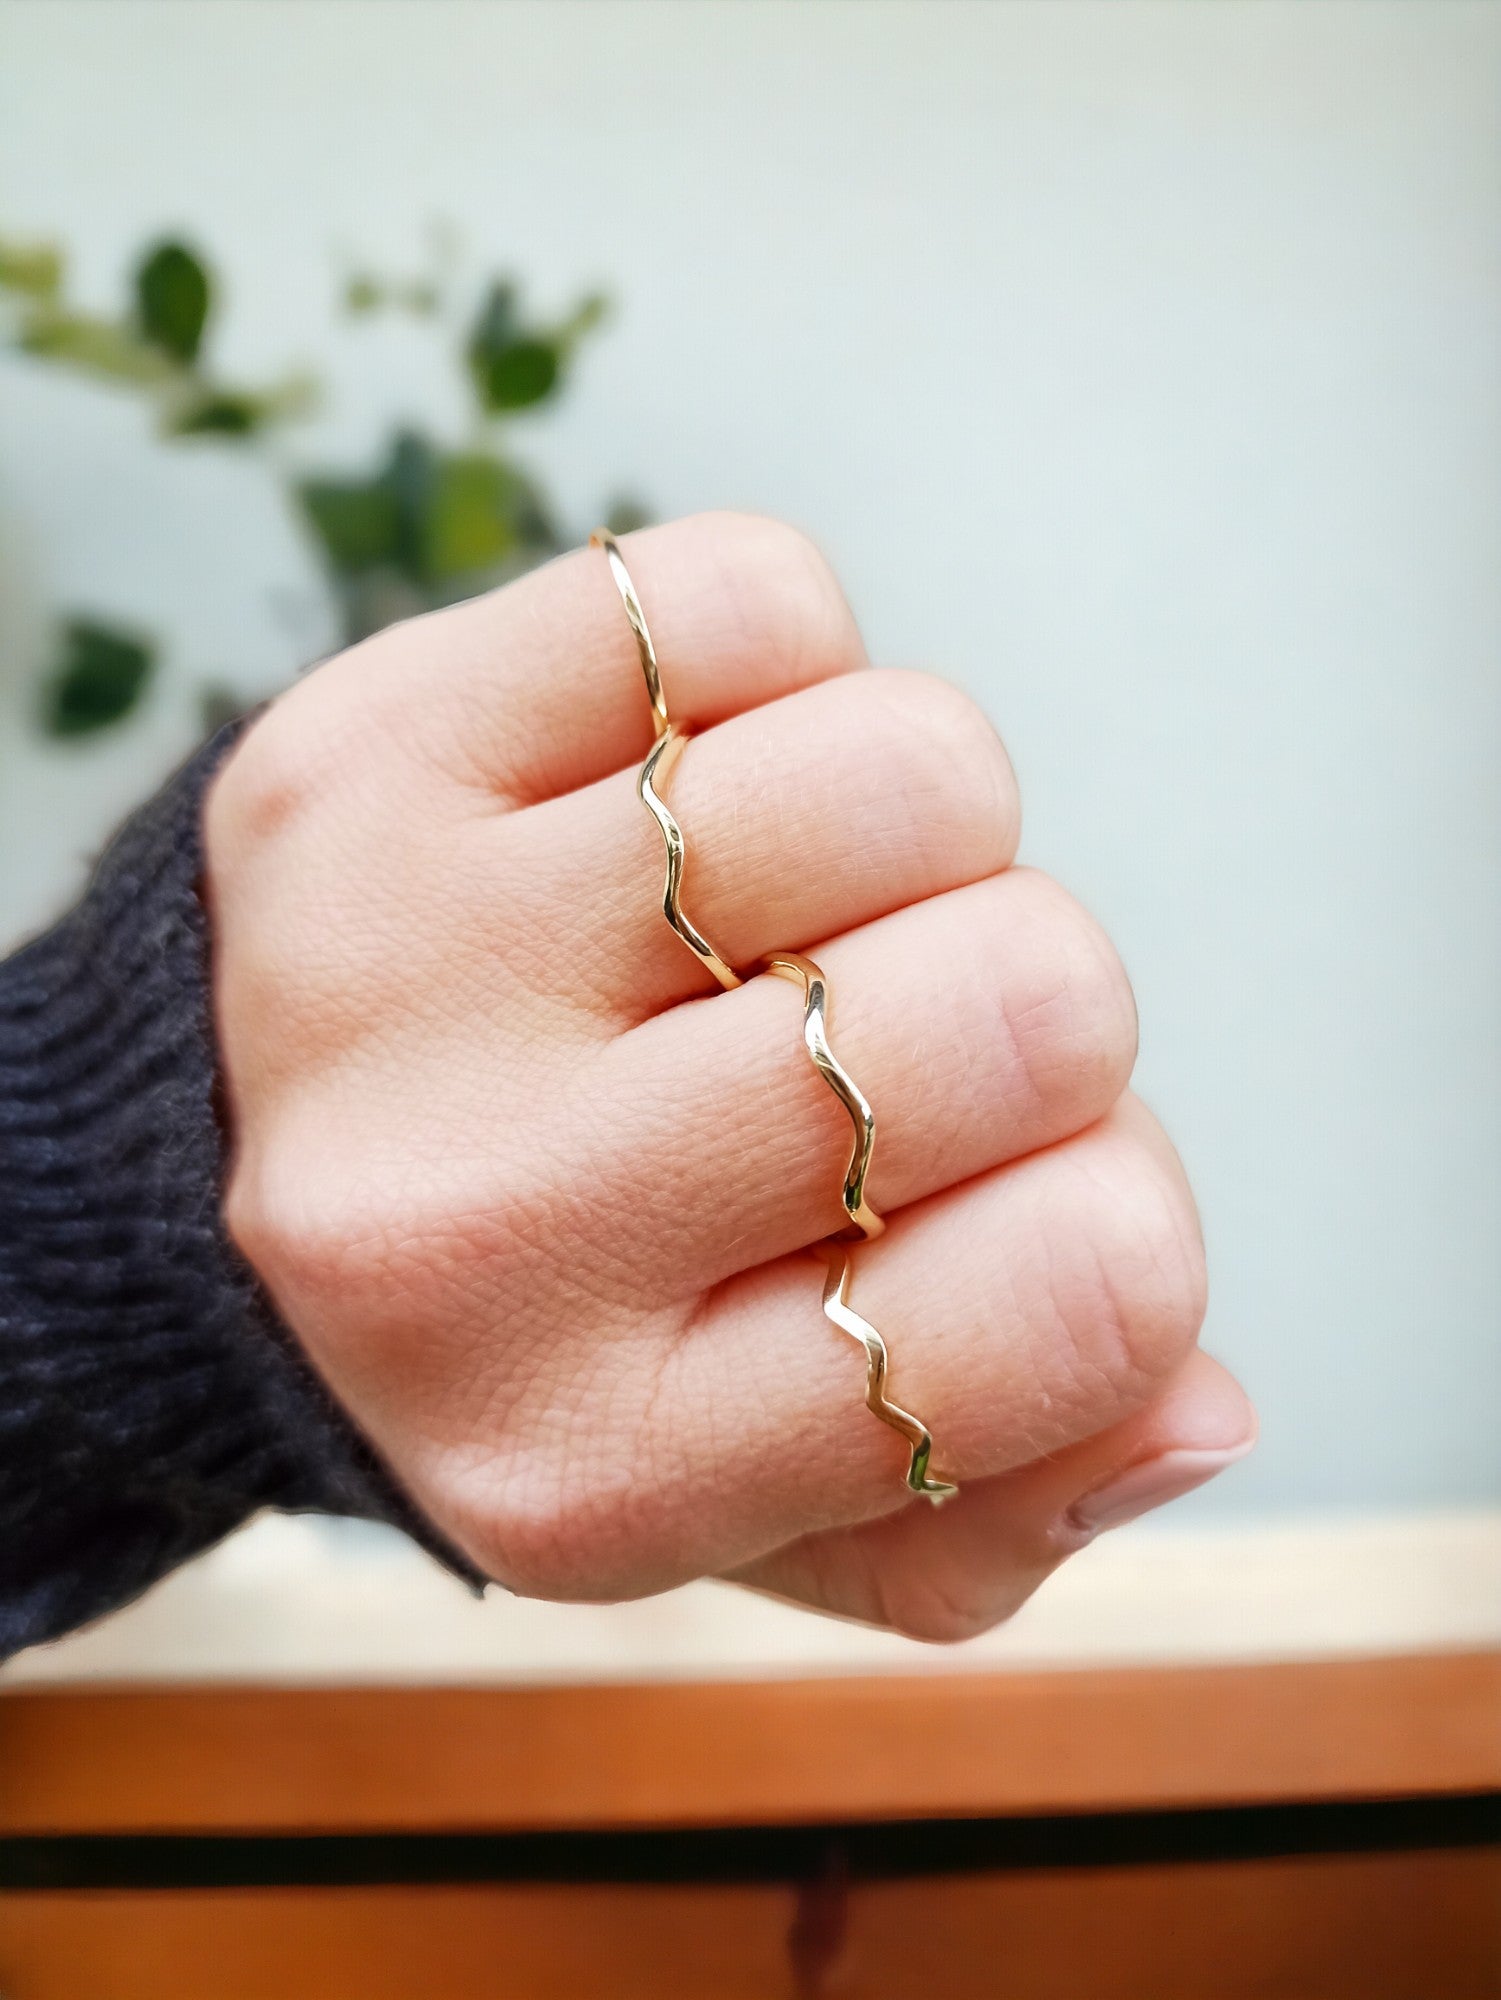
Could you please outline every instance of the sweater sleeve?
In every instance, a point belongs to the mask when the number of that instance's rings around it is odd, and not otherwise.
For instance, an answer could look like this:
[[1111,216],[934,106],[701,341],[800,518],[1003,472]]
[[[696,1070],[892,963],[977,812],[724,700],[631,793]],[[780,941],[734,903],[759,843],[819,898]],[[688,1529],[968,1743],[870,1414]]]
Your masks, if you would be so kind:
[[0,965],[0,1658],[117,1608],[263,1508],[318,1511],[396,1523],[476,1586],[484,1580],[418,1515],[321,1382],[229,1241],[220,1216],[224,1153],[216,1110],[216,1067],[200,878],[202,795],[230,737],[210,743],[128,824],[105,854],[81,903],[55,928]]

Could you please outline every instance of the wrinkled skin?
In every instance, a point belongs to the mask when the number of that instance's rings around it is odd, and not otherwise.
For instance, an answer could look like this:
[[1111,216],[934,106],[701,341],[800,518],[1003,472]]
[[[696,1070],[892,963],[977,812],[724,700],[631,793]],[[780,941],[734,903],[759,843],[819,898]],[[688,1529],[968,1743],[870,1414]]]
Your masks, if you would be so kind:
[[696,731],[667,789],[689,843],[685,906],[728,958],[744,966],[776,947],[812,950],[831,976],[834,1045],[875,1106],[880,1130],[869,1191],[891,1226],[857,1261],[851,1302],[888,1337],[896,1398],[925,1417],[962,1498],[936,1510],[906,1494],[902,1442],[863,1409],[864,1356],[822,1317],[813,1242],[837,1227],[849,1123],[806,1062],[797,989],[765,976],[722,994],[661,919],[661,839],[633,792],[652,726],[630,632],[601,556],[580,551],[498,593],[387,631],[312,673],[253,726],[214,786],[206,815],[216,997],[235,1142],[229,1226],[322,1375],[422,1509],[490,1574],[527,1595],[618,1600],[711,1573],[924,1637],[956,1639],[1004,1618],[1089,1531],[1119,1477],[1160,1498],[1246,1447],[1255,1424],[1241,1391],[1195,1344],[1206,1290],[1196,1213],[1171,1144],[1128,1087],[1137,1039],[1132,995],[1111,944],[1047,876],[1015,865],[1019,795],[1002,742],[968,698],[925,674],[871,670],[839,586],[811,544],[769,520],[708,515],[626,538],[675,716]]

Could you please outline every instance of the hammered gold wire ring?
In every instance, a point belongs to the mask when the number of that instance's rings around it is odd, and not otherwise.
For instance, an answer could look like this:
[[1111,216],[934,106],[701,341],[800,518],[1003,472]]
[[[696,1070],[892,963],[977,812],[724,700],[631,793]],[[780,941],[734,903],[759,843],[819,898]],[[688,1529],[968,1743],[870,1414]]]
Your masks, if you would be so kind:
[[910,1491],[936,1505],[958,1495],[958,1486],[929,1471],[934,1440],[924,1424],[889,1398],[885,1392],[890,1358],[884,1341],[877,1329],[849,1306],[847,1296],[853,1259],[849,1248],[835,1242],[825,1247],[826,1271],[821,1305],[828,1320],[863,1346],[867,1363],[866,1406],[877,1418],[904,1437],[909,1447],[909,1460],[905,1480]]
[[[828,1265],[821,1307],[831,1323],[861,1344],[867,1358],[866,1403],[871,1413],[904,1437],[910,1450],[905,1483],[913,1493],[940,1504],[959,1489],[930,1472],[932,1438],[923,1423],[886,1396],[889,1356],[882,1335],[847,1304],[852,1262],[849,1239],[875,1239],[885,1228],[884,1220],[865,1199],[864,1188],[874,1151],[875,1119],[870,1104],[831,1049],[828,1037],[829,989],[826,977],[813,960],[796,953],[775,953],[764,962],[767,972],[801,985],[804,997],[804,1043],[815,1068],[842,1103],[852,1123],[853,1145],[840,1196],[848,1226],[821,1249]],[[633,634],[651,706],[655,740],[638,773],[637,792],[662,834],[667,859],[661,906],[666,920],[683,943],[725,989],[741,986],[740,976],[704,937],[681,907],[681,889],[687,854],[685,836],[660,791],[690,737],[670,719],[655,649],[640,599],[614,535],[601,528],[590,536],[590,546],[602,549]]]
[[606,558],[612,579],[621,598],[635,641],[652,708],[655,734],[660,737],[668,730],[670,723],[655,650],[642,606],[615,536],[608,529],[600,528],[591,533],[589,547],[601,549]]
[[671,723],[643,761],[637,782],[637,794],[661,830],[667,856],[662,896],[662,912],[673,931],[726,991],[744,983],[736,972],[699,931],[682,907],[681,892],[687,845],[681,828],[656,786],[664,782],[689,739]]
[[814,960],[798,953],[776,953],[764,960],[767,972],[801,985],[804,996],[803,1039],[813,1065],[847,1111],[853,1130],[853,1145],[841,1192],[841,1201],[849,1222],[845,1234],[872,1240],[886,1228],[883,1219],[864,1198],[864,1189],[874,1151],[876,1122],[872,1108],[856,1083],[834,1054],[828,1039],[828,1017],[831,1003],[827,978]]
[[932,1437],[924,1424],[885,1394],[890,1358],[881,1334],[847,1303],[853,1260],[852,1240],[872,1240],[886,1228],[884,1220],[865,1198],[864,1188],[875,1150],[875,1117],[869,1102],[830,1047],[828,1029],[831,1000],[827,977],[813,959],[797,953],[776,953],[765,961],[766,972],[801,985],[804,995],[804,1044],[816,1069],[841,1102],[850,1118],[854,1142],[841,1193],[848,1226],[819,1247],[827,1268],[821,1307],[831,1323],[861,1344],[866,1356],[866,1404],[871,1413],[906,1439],[910,1452],[905,1484],[914,1493],[937,1505],[957,1494],[957,1486],[930,1471]]
[[710,944],[682,908],[681,894],[688,847],[681,827],[659,791],[688,741],[689,733],[670,721],[655,650],[640,600],[615,538],[602,528],[591,535],[591,546],[603,550],[632,629],[652,708],[656,739],[637,776],[637,795],[659,827],[665,847],[665,871],[662,895],[663,916],[680,940],[725,990],[739,987],[743,982],[725,958]]

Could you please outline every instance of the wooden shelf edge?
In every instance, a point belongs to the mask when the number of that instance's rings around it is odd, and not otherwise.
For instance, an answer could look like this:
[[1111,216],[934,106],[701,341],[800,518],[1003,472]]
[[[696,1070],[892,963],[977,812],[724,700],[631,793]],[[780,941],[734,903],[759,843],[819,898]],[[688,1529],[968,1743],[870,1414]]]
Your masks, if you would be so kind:
[[0,1833],[529,1831],[1016,1815],[1461,1793],[1501,1789],[1501,1652],[1248,1665],[669,1685],[515,1687],[19,1689],[0,1695]]

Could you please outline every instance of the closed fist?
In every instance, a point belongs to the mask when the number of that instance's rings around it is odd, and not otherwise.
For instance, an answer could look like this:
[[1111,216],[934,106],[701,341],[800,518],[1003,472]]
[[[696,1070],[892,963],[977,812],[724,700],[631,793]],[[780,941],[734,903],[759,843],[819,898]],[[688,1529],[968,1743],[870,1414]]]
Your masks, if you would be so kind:
[[850,1303],[886,1337],[894,1399],[923,1417],[960,1498],[933,1510],[906,1491],[902,1441],[864,1408],[865,1357],[823,1317],[813,1245],[838,1228],[850,1123],[806,1061],[796,987],[765,975],[722,993],[661,917],[662,843],[634,788],[653,725],[629,627],[600,554],[576,553],[497,593],[387,631],[313,672],[252,727],[212,789],[206,828],[218,1016],[234,1144],[228,1226],[316,1367],[418,1505],[489,1574],[523,1594],[611,1600],[715,1573],[926,1637],[959,1637],[999,1620],[1095,1529],[1186,1488],[1248,1448],[1255,1424],[1240,1390],[1194,1346],[1204,1307],[1204,1265],[1194,1208],[1171,1144],[1127,1087],[1136,1047],[1133,999],[1116,954],[1095,923],[1047,876],[1015,865],[1019,797],[1005,750],[979,709],[940,679],[870,668],[838,584],[807,541],[770,521],[711,515],[627,537],[623,548],[650,620],[673,717],[695,731],[666,791],[689,844],[684,906],[728,960],[747,969],[772,950],[809,950],[831,979],[833,1046],[876,1110],[878,1139],[868,1192],[890,1226],[856,1257]]

